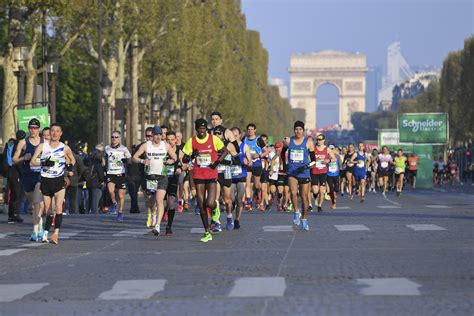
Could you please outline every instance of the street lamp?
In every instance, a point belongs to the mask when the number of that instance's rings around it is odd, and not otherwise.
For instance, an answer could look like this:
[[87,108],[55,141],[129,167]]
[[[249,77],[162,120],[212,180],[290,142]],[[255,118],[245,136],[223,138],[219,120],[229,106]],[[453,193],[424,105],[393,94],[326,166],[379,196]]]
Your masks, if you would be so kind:
[[18,79],[18,97],[17,102],[19,106],[24,106],[24,97],[25,81],[24,79],[26,75],[26,71],[24,69],[24,62],[28,59],[29,49],[27,39],[23,31],[20,31],[15,37],[12,41],[13,49],[13,56],[14,62],[18,63],[18,70],[14,72]]
[[111,92],[112,83],[108,76],[104,76],[101,82],[102,98],[101,102],[102,110],[102,120],[98,122],[102,127],[102,132],[101,134],[103,138],[102,141],[104,144],[107,140],[108,142],[109,134],[109,127],[110,117],[108,99],[111,94],[112,90]]
[[132,139],[131,138],[131,128],[132,130],[131,123],[131,103],[132,99],[131,84],[129,78],[130,77],[127,77],[124,84],[123,91],[123,98],[125,101],[124,110],[125,108],[125,122],[126,130],[125,128],[126,134],[126,146],[130,148],[131,146]]
[[47,77],[51,79],[48,81],[49,89],[50,109],[51,121],[56,123],[56,76],[59,72],[59,62],[60,58],[57,54],[49,54],[46,58],[46,65],[47,73],[51,75]]
[[145,136],[146,114],[146,104],[148,95],[149,94],[143,91],[140,91],[138,94],[138,98],[141,110],[141,117],[140,121],[141,129],[142,140],[145,140]]
[[102,91],[102,96],[103,96],[105,100],[104,102],[107,103],[107,100],[110,95],[111,95],[111,91],[112,83],[110,79],[106,76],[107,77],[104,77],[101,83]]

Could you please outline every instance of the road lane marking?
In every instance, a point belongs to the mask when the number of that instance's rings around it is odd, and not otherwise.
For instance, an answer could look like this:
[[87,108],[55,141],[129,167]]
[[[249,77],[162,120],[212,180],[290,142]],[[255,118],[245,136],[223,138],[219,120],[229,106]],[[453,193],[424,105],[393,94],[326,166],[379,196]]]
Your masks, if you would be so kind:
[[447,192],[445,189],[433,188],[433,190],[441,192]]
[[128,230],[125,230],[120,232],[113,235],[115,237],[134,237],[138,235],[143,235],[150,231],[149,229],[132,229]]
[[388,202],[392,203],[393,205],[398,206],[399,206],[400,208],[401,204],[397,202],[392,200],[385,196],[384,199]]
[[19,247],[28,248],[38,247],[44,245],[48,244],[47,243],[37,242],[33,242],[25,244],[19,246]]
[[446,229],[437,225],[433,224],[414,224],[410,225],[405,225],[410,228],[411,228],[416,231],[433,231],[446,230]]
[[337,230],[340,231],[366,231],[370,230],[369,228],[364,225],[354,224],[350,225],[334,225]]
[[423,205],[426,207],[436,209],[447,209],[452,208],[451,206],[443,205]]
[[347,206],[339,206],[341,207],[336,207],[336,209],[351,209],[351,207]]
[[373,295],[384,295],[407,296],[420,295],[419,288],[421,285],[412,281],[407,278],[375,278],[373,279],[357,279],[357,284],[367,286],[360,290],[361,294],[370,296]]
[[154,294],[158,292],[163,291],[166,283],[166,279],[157,279],[153,280],[124,280],[118,281],[113,285],[112,289],[101,293],[97,299],[104,300],[109,300],[136,299],[134,300],[143,299],[147,299],[151,298]]
[[385,205],[381,206],[377,206],[377,208],[386,209],[396,209],[400,208],[400,206],[392,205]]
[[234,285],[232,289],[229,294],[229,297],[283,297],[286,287],[285,277],[243,277],[235,280]]
[[289,225],[279,225],[275,226],[263,226],[264,233],[265,232],[290,232],[294,231],[293,226]]
[[4,233],[0,233],[0,239],[4,238],[10,235],[12,235],[15,233],[11,232],[8,232]]
[[38,291],[50,284],[46,283],[32,283],[30,284],[0,284],[0,302],[11,302],[22,298],[28,295]]
[[62,239],[69,239],[71,237],[78,235],[80,233],[85,232],[83,231],[67,231],[65,232],[61,232],[59,236],[61,240]]
[[26,250],[27,249],[22,249],[14,248],[16,249],[11,249],[1,250],[0,252],[0,256],[9,256],[22,251]]
[[203,234],[205,232],[204,228],[192,228],[190,231],[191,234]]

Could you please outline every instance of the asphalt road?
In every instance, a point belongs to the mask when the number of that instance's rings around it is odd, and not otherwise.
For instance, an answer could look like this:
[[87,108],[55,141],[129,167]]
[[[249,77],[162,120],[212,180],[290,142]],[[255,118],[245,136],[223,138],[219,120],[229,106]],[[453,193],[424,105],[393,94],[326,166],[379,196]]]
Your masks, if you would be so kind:
[[399,199],[392,194],[385,201],[380,194],[369,193],[365,203],[340,197],[337,210],[330,210],[327,204],[323,213],[311,213],[309,233],[293,227],[291,214],[272,211],[264,213],[243,213],[240,230],[224,231],[215,235],[213,241],[205,244],[199,242],[200,219],[191,212],[179,214],[175,217],[174,236],[155,238],[145,226],[145,214],[126,215],[124,222],[117,222],[112,215],[72,215],[65,217],[59,245],[28,242],[31,219],[25,216],[26,222],[18,225],[6,224],[6,214],[0,214],[0,315],[86,315],[90,314],[165,315],[334,315],[474,315],[474,195],[471,189],[408,190]]

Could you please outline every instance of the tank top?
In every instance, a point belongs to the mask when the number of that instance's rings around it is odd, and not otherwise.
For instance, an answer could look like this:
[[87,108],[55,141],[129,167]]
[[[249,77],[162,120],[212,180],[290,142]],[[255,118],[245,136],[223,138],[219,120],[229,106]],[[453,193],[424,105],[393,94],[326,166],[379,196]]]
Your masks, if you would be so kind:
[[356,158],[355,171],[360,172],[366,172],[366,157],[367,157],[365,152],[361,155],[358,150],[358,152],[356,154]]
[[[166,164],[166,160],[165,162],[166,174],[168,177],[177,177],[176,173],[175,175],[176,170],[180,167],[179,159],[172,164]],[[176,146],[176,156],[179,157],[179,153],[180,149],[179,146]]]
[[395,169],[395,173],[397,174],[404,173],[405,171],[405,165],[406,159],[404,156],[400,157],[396,156],[394,160]]
[[232,179],[240,179],[247,176],[247,171],[245,167],[244,166],[244,161],[245,155],[244,150],[245,144],[243,141],[240,145],[240,148],[239,157],[241,165],[232,165],[231,168],[232,175]]
[[[24,161],[22,165],[22,170],[23,176],[30,176],[32,175],[37,176],[41,171],[41,166],[35,166],[31,167],[30,164],[30,160],[26,161]],[[32,155],[30,156],[33,156],[35,152],[38,145],[33,145],[30,141],[28,136],[25,140],[26,147],[25,148],[25,154],[28,153]],[[43,139],[41,137],[40,139],[40,143],[43,143]],[[40,158],[38,158],[39,162]]]
[[126,146],[121,145],[115,149],[109,145],[105,147],[105,151],[107,158],[107,174],[118,175],[126,173],[125,165],[122,161],[123,158],[130,158],[131,156]]
[[164,163],[167,155],[166,144],[164,141],[160,141],[160,143],[158,146],[154,146],[152,141],[147,141],[146,146],[146,157],[150,160],[150,164],[147,166],[145,166],[145,175],[167,175],[167,171]]
[[315,155],[316,159],[316,163],[312,170],[313,175],[314,174],[327,174],[328,170],[328,167],[325,161],[329,158],[328,151],[328,147],[325,146],[323,150],[320,151],[316,146],[314,150]]
[[378,157],[379,168],[383,171],[388,171],[390,162],[393,160],[391,155],[389,154],[383,155],[385,154],[379,154]]
[[[249,147],[251,155],[254,154],[261,154],[262,152],[262,150],[259,145],[258,147],[257,141],[259,137],[257,136],[252,140],[248,139],[248,137],[245,137],[244,142],[244,143]],[[252,159],[252,166],[254,167],[258,167],[262,166],[261,158],[254,158],[256,159]]]
[[340,170],[340,159],[338,155],[336,155],[336,161],[330,161],[328,164],[328,170],[327,175],[333,177],[339,176]]
[[307,146],[307,138],[304,138],[303,142],[299,145],[294,143],[294,137],[290,137],[290,143],[288,149],[288,174],[295,177],[300,178],[310,178],[310,170],[306,169],[302,172],[298,173],[297,169],[301,167],[306,166],[309,162]]
[[355,152],[351,152],[353,153],[347,153],[344,157],[344,163],[347,169],[352,170],[354,169],[354,162],[351,162],[351,160]]
[[49,167],[47,166],[41,166],[41,176],[45,178],[56,178],[64,175],[66,159],[65,161],[65,144],[59,141],[59,145],[55,148],[50,147],[50,142],[44,142],[41,156],[40,160],[42,162],[47,160],[54,161],[54,166]]
[[414,171],[416,171],[418,166],[418,157],[408,157],[408,164],[409,170]]
[[208,180],[209,179],[217,179],[218,173],[216,169],[210,168],[211,164],[218,159],[217,152],[215,149],[213,138],[214,137],[212,134],[208,134],[208,138],[205,143],[201,144],[196,140],[196,135],[192,139],[192,146],[193,150],[197,152],[194,167],[193,178],[196,179]]

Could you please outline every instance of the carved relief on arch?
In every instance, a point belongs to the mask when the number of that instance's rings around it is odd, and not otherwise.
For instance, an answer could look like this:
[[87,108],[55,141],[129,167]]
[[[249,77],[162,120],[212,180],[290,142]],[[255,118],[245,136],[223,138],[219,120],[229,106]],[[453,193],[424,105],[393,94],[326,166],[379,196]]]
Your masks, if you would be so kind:
[[327,84],[331,84],[334,85],[338,89],[339,95],[342,95],[343,89],[342,91],[343,87],[342,79],[315,79],[314,82],[314,90],[316,94],[318,89],[321,85]]

